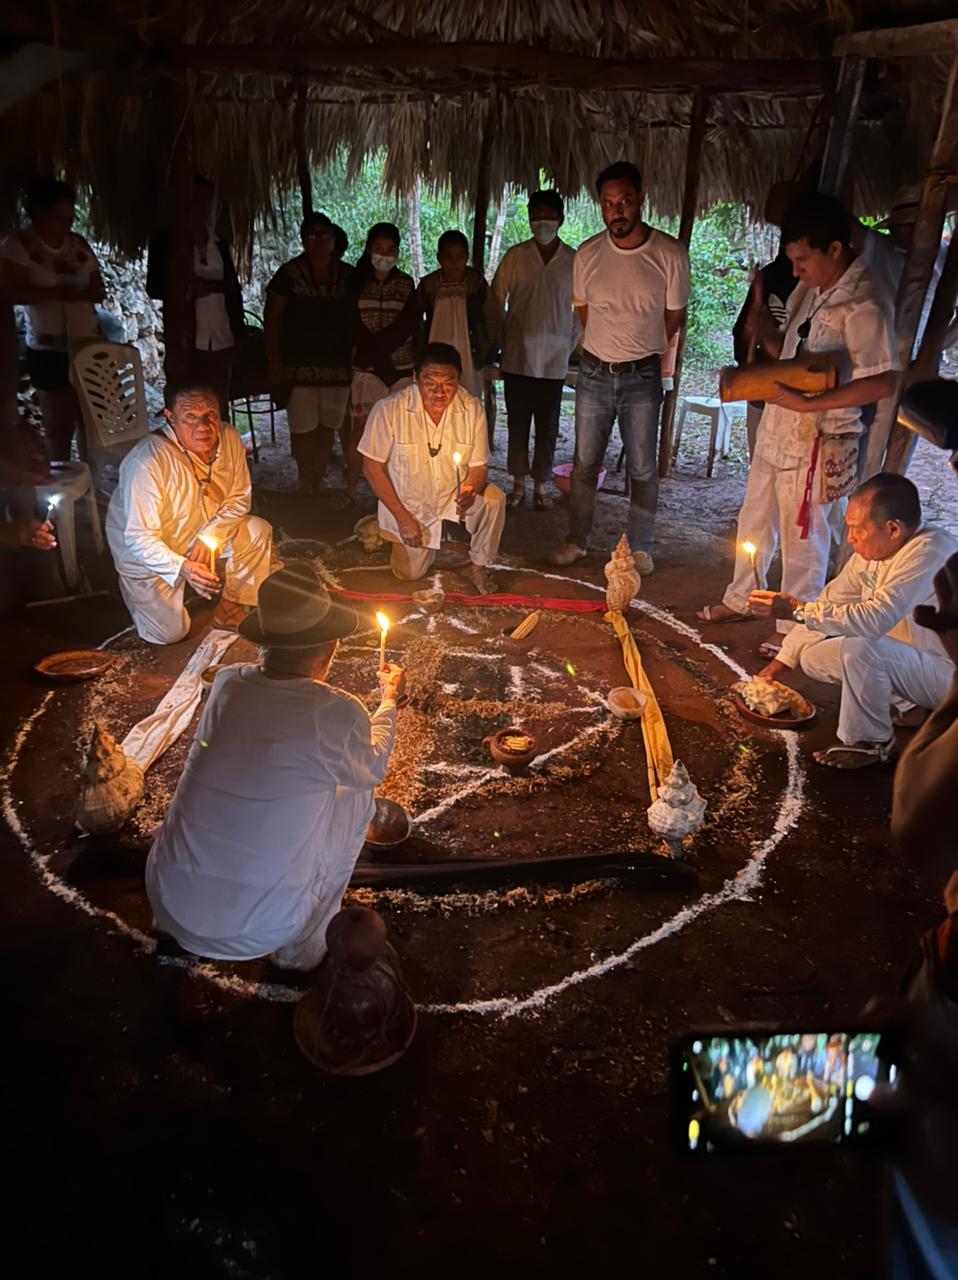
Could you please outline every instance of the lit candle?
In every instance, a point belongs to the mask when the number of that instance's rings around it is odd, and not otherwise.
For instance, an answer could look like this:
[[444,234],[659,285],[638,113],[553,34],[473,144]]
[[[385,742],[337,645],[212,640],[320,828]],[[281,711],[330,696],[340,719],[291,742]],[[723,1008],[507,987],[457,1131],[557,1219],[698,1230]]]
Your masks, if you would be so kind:
[[456,499],[458,504],[461,494],[461,485],[460,468],[462,457],[459,452],[453,452],[453,460],[456,471]]
[[199,535],[199,540],[210,550],[210,572],[216,574],[216,557],[219,544],[216,538],[210,535]]
[[742,544],[742,548],[749,556],[755,584],[757,589],[761,590],[762,587],[756,562],[757,547],[751,541],[747,541]]
[[383,612],[376,612],[376,620],[381,629],[380,640],[380,669],[385,668],[385,648],[387,635],[389,627],[389,619]]
[[44,519],[44,523],[50,523],[60,500],[60,495],[54,494],[49,499]]

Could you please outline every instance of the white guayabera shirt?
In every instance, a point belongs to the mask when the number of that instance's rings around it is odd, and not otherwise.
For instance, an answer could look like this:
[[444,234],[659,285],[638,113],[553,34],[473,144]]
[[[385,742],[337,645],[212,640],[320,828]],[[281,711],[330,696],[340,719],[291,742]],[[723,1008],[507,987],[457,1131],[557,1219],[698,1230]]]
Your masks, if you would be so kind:
[[508,249],[495,273],[487,305],[491,333],[501,337],[500,367],[503,372],[541,379],[563,380],[568,370],[569,358],[581,334],[581,325],[572,305],[574,250],[561,241],[549,262],[544,263],[536,241],[531,239]]
[[[485,412],[479,401],[460,387],[439,424],[434,424],[425,412],[418,387],[414,384],[379,401],[372,409],[358,448],[361,454],[385,465],[400,501],[424,528],[423,548],[440,549],[443,520],[458,520],[456,505],[456,468],[452,455],[460,453],[459,477],[464,481],[469,468],[488,464],[488,442]],[[378,523],[384,537],[393,541],[402,541],[396,520],[382,502],[378,509]],[[429,450],[430,444],[439,451],[433,457]]]

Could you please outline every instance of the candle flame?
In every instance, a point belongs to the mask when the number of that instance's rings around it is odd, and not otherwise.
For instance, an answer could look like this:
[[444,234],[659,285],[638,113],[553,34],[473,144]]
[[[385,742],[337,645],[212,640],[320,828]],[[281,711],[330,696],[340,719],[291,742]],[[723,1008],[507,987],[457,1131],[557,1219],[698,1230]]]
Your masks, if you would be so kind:
[[204,544],[210,551],[214,553],[218,550],[219,544],[218,540],[213,536],[206,534],[198,534],[198,540]]
[[461,463],[462,459],[462,455],[458,452],[453,452],[453,458],[454,464],[458,467]]
[[48,500],[48,509],[56,509],[60,502],[62,494],[52,494]]
[[757,548],[750,540],[742,543],[742,548],[748,556],[754,556],[757,552]]
[[389,618],[383,612],[377,612],[375,616],[378,624],[382,632],[387,632],[389,628],[390,624]]

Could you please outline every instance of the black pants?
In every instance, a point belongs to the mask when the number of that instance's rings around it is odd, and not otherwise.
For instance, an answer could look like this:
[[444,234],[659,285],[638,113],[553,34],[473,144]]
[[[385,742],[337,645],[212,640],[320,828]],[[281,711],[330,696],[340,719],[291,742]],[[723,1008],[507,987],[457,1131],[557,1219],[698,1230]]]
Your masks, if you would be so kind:
[[534,416],[535,424],[535,439],[531,473],[535,482],[544,484],[551,476],[559,424],[559,416],[564,379],[543,379],[503,372],[508,432],[508,471],[515,480],[523,479],[530,472],[529,459],[530,428]]

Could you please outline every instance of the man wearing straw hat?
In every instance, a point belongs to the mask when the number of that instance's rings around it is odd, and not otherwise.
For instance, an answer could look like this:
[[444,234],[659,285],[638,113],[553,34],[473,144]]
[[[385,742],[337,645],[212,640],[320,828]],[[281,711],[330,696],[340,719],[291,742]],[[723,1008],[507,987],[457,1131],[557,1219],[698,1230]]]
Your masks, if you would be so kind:
[[381,704],[371,717],[359,700],[325,682],[339,642],[357,629],[357,617],[350,608],[332,601],[311,566],[294,562],[268,578],[260,590],[256,611],[241,624],[240,635],[262,646],[262,662],[223,670],[217,676],[173,800],[151,850],[146,869],[146,888],[157,925],[192,954],[223,960],[252,959],[270,955],[280,967],[311,970],[323,959],[327,923],[339,909],[374,810],[374,790],[385,778],[396,731],[396,702],[404,687],[403,669],[388,663],[379,672]]

